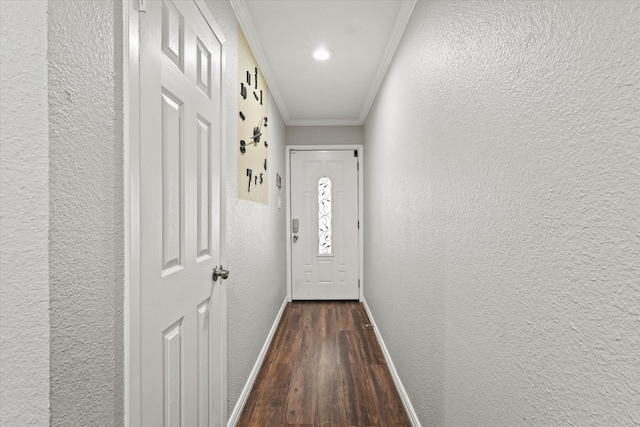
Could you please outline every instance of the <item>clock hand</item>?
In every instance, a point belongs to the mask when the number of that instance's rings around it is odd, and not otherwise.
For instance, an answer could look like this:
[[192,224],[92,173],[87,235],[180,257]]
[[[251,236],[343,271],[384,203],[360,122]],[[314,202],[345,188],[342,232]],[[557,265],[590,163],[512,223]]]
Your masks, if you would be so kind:
[[256,138],[260,139],[258,138],[261,136],[261,132],[260,132],[256,134],[249,138],[254,140],[248,143],[252,143],[256,144],[259,142],[255,140],[257,139]]
[[252,139],[254,144],[257,146],[258,142],[259,144],[260,137],[262,134],[261,130],[263,121],[262,117],[259,122],[259,126],[253,128],[253,136],[249,138]]

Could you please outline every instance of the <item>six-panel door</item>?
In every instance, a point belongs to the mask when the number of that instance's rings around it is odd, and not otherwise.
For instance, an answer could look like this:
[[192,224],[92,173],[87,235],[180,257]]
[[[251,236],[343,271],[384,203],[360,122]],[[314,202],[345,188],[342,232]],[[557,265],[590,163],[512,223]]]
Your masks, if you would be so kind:
[[141,260],[140,309],[140,405],[141,421],[143,426],[219,426],[222,404],[220,394],[220,346],[221,328],[219,292],[211,278],[212,269],[220,260],[220,205],[222,194],[220,190],[221,110],[221,45],[195,1],[147,1],[147,12],[140,15],[140,104],[140,208],[141,228],[140,251]]

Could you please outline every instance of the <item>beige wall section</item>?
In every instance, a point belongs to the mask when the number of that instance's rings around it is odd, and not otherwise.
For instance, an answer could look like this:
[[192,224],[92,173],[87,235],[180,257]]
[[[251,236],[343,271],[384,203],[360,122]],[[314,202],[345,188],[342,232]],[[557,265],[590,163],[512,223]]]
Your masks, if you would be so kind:
[[49,170],[47,54],[47,1],[13,1],[1,0],[0,5],[0,230],[0,426],[47,426],[50,418],[49,403],[49,262],[48,247],[49,213]]
[[624,426],[640,423],[640,64],[640,1],[495,1],[419,1],[365,125],[367,164],[365,171],[365,296],[423,426]]
[[286,145],[342,145],[363,144],[364,140],[364,130],[363,126],[290,126],[286,128]]
[[[237,63],[237,41],[238,23],[228,1],[205,0],[225,37],[226,70],[223,86],[226,98],[227,163],[227,254],[230,277],[226,282],[228,294],[228,414],[230,415],[256,361],[271,327],[286,295],[285,222],[285,188],[277,189],[275,175],[279,173],[284,178],[284,157],[285,127],[275,102],[269,97],[269,131],[268,204],[263,204],[239,199],[236,179],[239,150],[237,128],[239,85]],[[278,196],[282,199],[282,208],[278,209],[277,204]]]
[[[269,170],[264,170],[264,162],[274,150],[264,146],[265,142],[270,143],[269,132],[270,126],[264,126],[264,118],[266,117],[270,120],[268,99],[271,97],[264,77],[242,30],[238,24],[237,36],[238,44],[238,75],[236,87],[237,106],[236,113],[238,141],[236,142],[235,153],[239,153],[239,141],[244,140],[246,144],[246,153],[237,156],[237,182],[245,184],[238,186],[238,198],[261,203],[269,203],[268,193],[271,189],[269,182]],[[261,135],[256,145],[252,139],[254,128],[259,128]],[[242,82],[246,91],[246,99],[240,95],[240,86]],[[247,174],[247,169],[252,169],[251,186],[249,192],[249,178]],[[248,85],[246,74],[248,71],[252,85]],[[257,67],[257,90],[255,71]],[[244,120],[240,117],[239,112],[245,116]],[[263,99],[261,105],[259,96]]]

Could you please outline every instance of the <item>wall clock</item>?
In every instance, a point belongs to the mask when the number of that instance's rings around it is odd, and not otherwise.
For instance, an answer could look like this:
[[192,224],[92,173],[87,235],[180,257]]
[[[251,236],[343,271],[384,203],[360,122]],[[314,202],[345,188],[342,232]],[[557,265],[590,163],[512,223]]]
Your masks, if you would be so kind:
[[239,198],[262,203],[268,203],[268,145],[268,88],[245,36],[240,27],[238,28],[238,129],[236,147],[238,158],[238,170],[237,177]]

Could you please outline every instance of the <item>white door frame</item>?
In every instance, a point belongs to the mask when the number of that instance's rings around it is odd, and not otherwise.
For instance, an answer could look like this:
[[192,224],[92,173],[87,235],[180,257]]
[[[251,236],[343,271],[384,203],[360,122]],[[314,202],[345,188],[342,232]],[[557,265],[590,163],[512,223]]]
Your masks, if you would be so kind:
[[[141,358],[139,345],[140,341],[140,311],[136,309],[140,304],[140,286],[141,282],[140,261],[140,140],[140,97],[139,28],[140,4],[146,4],[146,0],[124,0],[123,5],[123,75],[124,157],[124,262],[125,266],[124,289],[124,324],[123,328],[124,354],[124,426],[129,427],[140,426],[140,406],[140,378]],[[203,0],[193,0],[218,39],[221,45],[221,143],[220,210],[220,225],[222,232],[220,240],[220,265],[227,265],[226,252],[226,160],[226,94],[224,81],[226,74],[226,52],[225,39],[221,30]],[[222,298],[220,310],[220,359],[221,387],[220,394],[222,403],[220,425],[225,427],[227,423],[227,293],[225,281],[221,280],[215,285],[220,287]]]
[[291,211],[291,151],[333,151],[358,150],[359,165],[358,174],[358,216],[359,224],[358,243],[359,247],[358,262],[358,271],[360,283],[359,290],[359,300],[363,301],[364,276],[363,273],[363,237],[364,231],[363,210],[363,178],[364,162],[363,145],[359,144],[351,145],[285,145],[286,165],[286,235],[287,239],[286,243],[287,259],[287,297],[288,301],[292,301],[292,269],[291,260],[292,254]]

